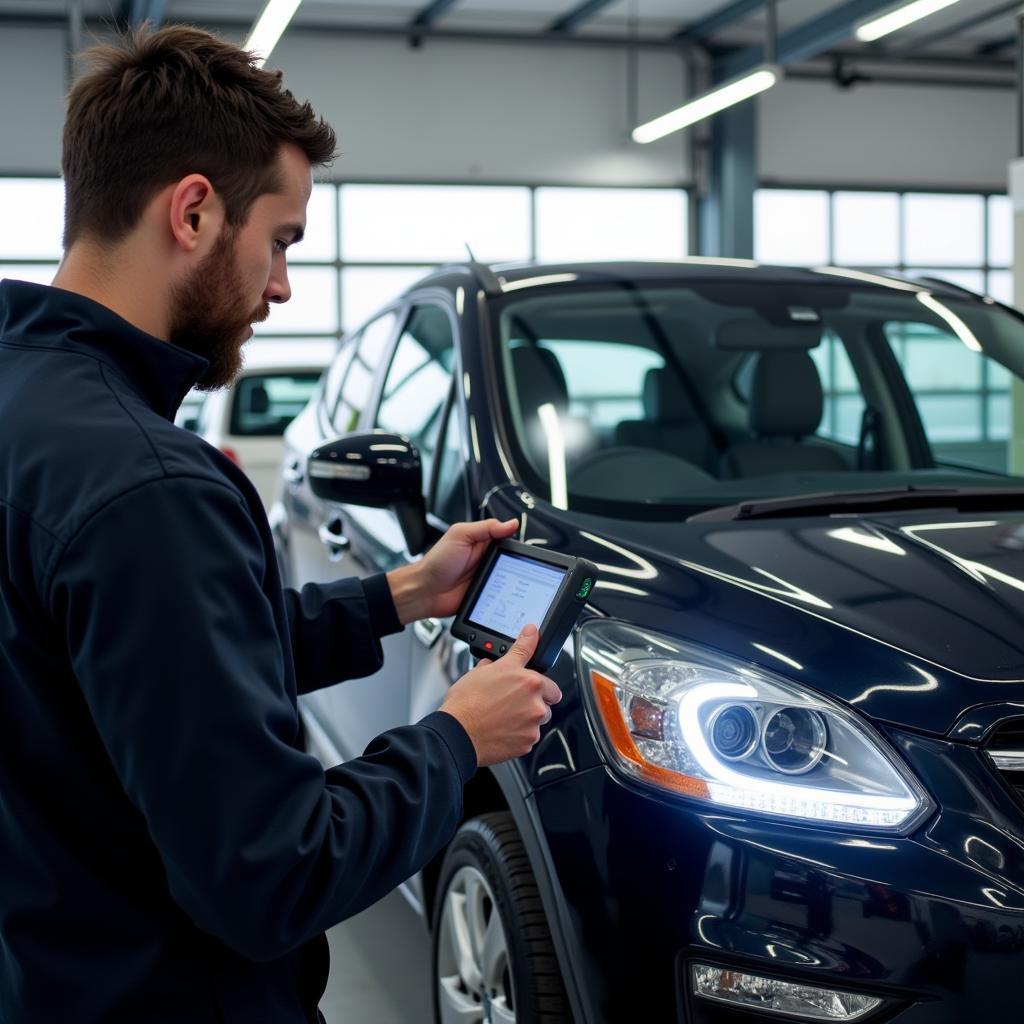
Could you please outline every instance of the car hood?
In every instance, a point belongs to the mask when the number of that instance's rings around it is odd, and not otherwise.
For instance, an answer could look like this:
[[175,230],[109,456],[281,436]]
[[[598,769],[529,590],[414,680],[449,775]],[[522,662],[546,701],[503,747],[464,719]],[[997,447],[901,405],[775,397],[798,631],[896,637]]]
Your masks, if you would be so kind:
[[934,733],[946,733],[967,710],[980,705],[1019,702],[1024,715],[1024,513],[983,516],[925,513],[711,523],[633,523],[562,512],[546,517],[531,514],[527,535],[598,562],[603,572],[591,602],[601,611],[713,647],[779,672],[847,702],[870,717]]

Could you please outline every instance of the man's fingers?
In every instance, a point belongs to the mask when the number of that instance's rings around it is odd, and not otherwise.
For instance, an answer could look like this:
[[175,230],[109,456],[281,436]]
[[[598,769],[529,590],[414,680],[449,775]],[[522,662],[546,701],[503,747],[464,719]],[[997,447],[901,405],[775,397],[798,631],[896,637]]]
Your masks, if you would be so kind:
[[518,519],[511,519],[504,522],[491,518],[486,520],[461,523],[451,529],[457,530],[462,537],[474,543],[485,542],[495,539],[500,539],[512,536],[518,528]]
[[549,706],[559,703],[563,697],[560,688],[552,681],[544,676],[544,683],[541,694],[542,698]]
[[503,659],[525,666],[533,655],[536,649],[539,638],[539,634],[536,626],[529,624],[524,626],[515,642]]

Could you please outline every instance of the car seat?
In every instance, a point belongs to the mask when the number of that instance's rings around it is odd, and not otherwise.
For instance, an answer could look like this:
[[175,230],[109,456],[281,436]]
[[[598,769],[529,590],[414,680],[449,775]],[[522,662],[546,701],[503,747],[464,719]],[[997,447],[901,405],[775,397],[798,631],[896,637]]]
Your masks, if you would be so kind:
[[538,410],[548,403],[554,407],[561,427],[567,465],[571,464],[582,455],[592,451],[598,446],[597,439],[587,420],[569,415],[568,389],[560,363],[553,352],[535,345],[520,345],[510,350],[513,375],[527,444],[527,454],[537,470],[546,477],[548,470],[548,443]]
[[722,462],[723,475],[729,477],[745,477],[793,471],[827,472],[849,470],[849,466],[838,452],[827,447],[804,442],[819,428],[823,411],[823,393],[817,369],[808,351],[791,351],[760,352],[753,376],[749,406],[750,431],[758,440],[733,445],[725,452]]
[[711,433],[701,417],[683,381],[668,367],[650,369],[645,373],[642,396],[644,420],[624,420],[615,427],[614,439],[615,445],[643,447],[666,452],[706,469],[711,469],[716,459],[717,451]]
[[250,411],[253,415],[264,416],[270,411],[270,404],[269,395],[265,387],[261,384],[256,384],[249,390],[249,405]]

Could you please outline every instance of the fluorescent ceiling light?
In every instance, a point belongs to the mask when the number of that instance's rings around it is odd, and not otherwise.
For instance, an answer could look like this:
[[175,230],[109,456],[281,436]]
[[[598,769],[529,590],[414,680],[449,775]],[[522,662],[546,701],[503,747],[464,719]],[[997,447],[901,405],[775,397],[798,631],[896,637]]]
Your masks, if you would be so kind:
[[913,2],[904,5],[880,17],[867,22],[856,28],[855,35],[860,41],[871,42],[953,5],[959,0],[913,0]]
[[287,27],[302,0],[268,0],[261,14],[244,44],[244,49],[256,53],[258,66],[262,67]]
[[679,108],[637,127],[632,133],[632,137],[637,143],[646,144],[693,124],[754,96],[774,86],[781,76],[781,69],[772,65],[765,65],[738,78],[717,87],[688,102]]

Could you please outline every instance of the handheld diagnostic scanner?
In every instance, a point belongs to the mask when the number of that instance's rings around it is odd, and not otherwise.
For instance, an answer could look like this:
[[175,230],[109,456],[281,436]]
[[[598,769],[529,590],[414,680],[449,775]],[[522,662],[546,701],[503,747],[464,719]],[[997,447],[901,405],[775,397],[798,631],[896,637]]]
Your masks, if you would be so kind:
[[507,652],[525,624],[534,623],[539,631],[538,645],[528,667],[543,672],[550,668],[581,613],[598,577],[597,565],[589,561],[513,540],[502,540],[492,545],[482,560],[451,628],[452,635],[466,642],[474,656],[496,658]]

